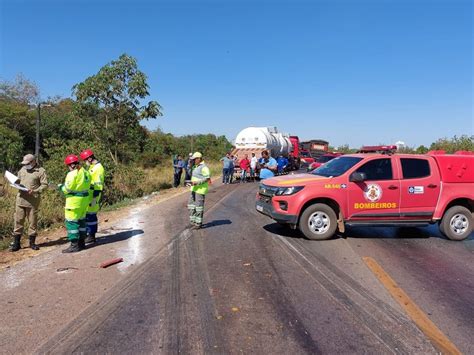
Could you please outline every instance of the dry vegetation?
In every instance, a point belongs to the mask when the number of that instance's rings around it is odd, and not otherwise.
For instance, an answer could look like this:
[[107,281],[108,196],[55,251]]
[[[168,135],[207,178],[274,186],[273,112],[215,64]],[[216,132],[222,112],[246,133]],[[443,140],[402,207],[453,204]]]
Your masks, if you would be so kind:
[[[173,175],[173,171],[168,164],[167,166],[160,166],[150,169],[143,169],[139,168],[121,171],[116,171],[112,185],[106,187],[107,193],[114,196],[114,200],[121,201],[125,199],[133,199],[156,192],[172,188]],[[15,198],[17,191],[4,182],[4,185],[0,187],[0,250],[7,248],[10,242],[10,238],[13,226],[13,218],[15,206]],[[58,223],[62,223],[64,214],[63,208],[64,204],[63,198],[58,192],[49,190],[42,197],[41,205],[39,213],[39,228],[44,229]],[[220,174],[221,164],[217,162],[209,162],[208,164],[211,169],[212,176],[216,176]],[[133,177],[128,173],[133,170]]]

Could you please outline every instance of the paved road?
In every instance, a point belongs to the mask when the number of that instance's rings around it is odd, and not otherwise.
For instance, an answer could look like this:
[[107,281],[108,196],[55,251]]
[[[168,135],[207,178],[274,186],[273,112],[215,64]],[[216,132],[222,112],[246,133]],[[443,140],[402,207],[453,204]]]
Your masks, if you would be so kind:
[[279,227],[254,210],[254,199],[257,188],[253,183],[236,186],[222,186],[214,190],[213,206],[206,214],[206,229],[192,232],[179,226],[185,226],[187,216],[178,209],[171,217],[177,233],[165,246],[155,253],[106,294],[97,304],[89,308],[42,347],[40,351],[87,353],[242,353],[425,353],[437,353],[432,345],[397,305],[362,261],[361,256],[374,257],[451,340],[465,353],[474,353],[470,338],[473,331],[474,309],[472,303],[474,296],[473,267],[474,239],[456,243],[441,238],[435,229],[351,229],[342,237],[323,242],[306,241],[296,232]]

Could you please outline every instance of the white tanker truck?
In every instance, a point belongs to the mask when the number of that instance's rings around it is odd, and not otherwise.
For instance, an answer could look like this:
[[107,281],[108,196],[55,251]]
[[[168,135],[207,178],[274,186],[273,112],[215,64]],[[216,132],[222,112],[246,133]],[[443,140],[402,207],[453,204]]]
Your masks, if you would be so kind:
[[251,153],[255,153],[259,158],[261,151],[268,150],[272,157],[276,158],[280,155],[290,158],[293,163],[291,169],[295,169],[299,168],[299,138],[296,136],[291,136],[287,134],[279,132],[276,127],[247,127],[238,133],[235,142],[235,148],[232,152],[233,156],[238,155],[239,160],[243,158],[246,153],[250,159]]

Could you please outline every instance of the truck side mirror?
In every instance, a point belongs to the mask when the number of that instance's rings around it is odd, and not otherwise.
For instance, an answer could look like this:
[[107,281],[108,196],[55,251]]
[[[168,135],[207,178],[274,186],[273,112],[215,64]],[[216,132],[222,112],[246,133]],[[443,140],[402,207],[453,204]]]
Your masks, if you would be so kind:
[[361,172],[355,172],[351,174],[349,180],[351,182],[362,182],[366,180],[367,178],[366,174]]

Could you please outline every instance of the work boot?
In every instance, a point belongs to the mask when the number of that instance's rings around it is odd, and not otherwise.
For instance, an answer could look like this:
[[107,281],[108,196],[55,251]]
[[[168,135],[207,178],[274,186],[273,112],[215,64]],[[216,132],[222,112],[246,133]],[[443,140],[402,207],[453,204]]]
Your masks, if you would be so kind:
[[34,250],[38,250],[40,249],[38,245],[36,243],[35,245],[36,235],[31,235],[33,236],[29,236],[29,247]]
[[96,239],[95,234],[88,234],[85,240],[85,243],[96,243]]
[[78,245],[80,250],[86,249],[86,245],[85,240],[86,240],[85,236],[80,236],[78,241]]
[[62,250],[62,253],[72,253],[79,252],[80,250],[79,244],[79,240],[77,239],[75,240],[71,240],[70,246],[66,249]]
[[21,240],[21,235],[14,235],[14,239],[10,249],[12,251],[10,252],[15,252],[21,249],[20,238]]

